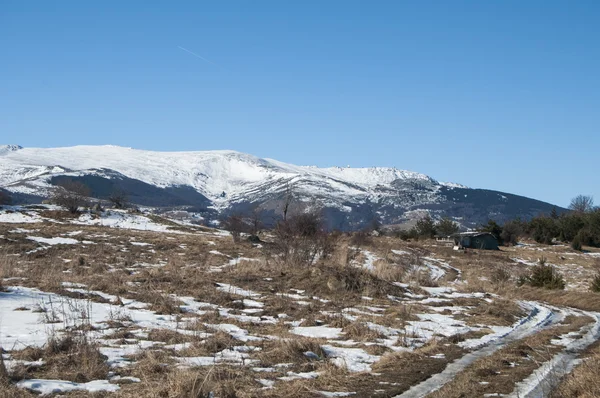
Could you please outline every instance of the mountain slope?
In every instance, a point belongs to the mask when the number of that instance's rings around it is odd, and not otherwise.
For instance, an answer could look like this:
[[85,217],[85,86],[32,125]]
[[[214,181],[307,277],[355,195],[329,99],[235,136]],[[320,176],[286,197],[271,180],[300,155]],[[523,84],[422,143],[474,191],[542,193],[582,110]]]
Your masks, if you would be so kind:
[[501,220],[519,216],[528,218],[540,212],[549,212],[553,205],[522,197],[493,191],[475,190],[456,184],[441,183],[421,173],[382,167],[364,168],[322,168],[294,165],[232,151],[156,152],[113,146],[80,146],[61,148],[24,148],[13,146],[0,146],[0,186],[18,195],[47,196],[52,186],[64,178],[82,179],[91,188],[93,197],[105,198],[116,189],[126,190],[134,203],[155,207],[174,206],[194,206],[204,211],[208,219],[232,212],[247,212],[259,204],[268,218],[278,212],[282,201],[292,192],[297,207],[316,206],[323,208],[331,227],[346,229],[358,228],[375,219],[384,224],[403,223],[427,211],[436,216],[448,215],[457,218],[466,226],[484,222],[490,217]]

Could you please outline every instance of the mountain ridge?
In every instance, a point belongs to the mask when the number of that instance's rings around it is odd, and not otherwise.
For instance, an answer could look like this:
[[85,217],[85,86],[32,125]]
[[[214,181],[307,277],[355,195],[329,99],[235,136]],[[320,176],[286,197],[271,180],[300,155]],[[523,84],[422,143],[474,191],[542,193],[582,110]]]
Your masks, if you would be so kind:
[[[124,189],[142,205],[151,203],[156,207],[201,205],[207,219],[215,219],[234,212],[246,212],[255,207],[260,207],[273,217],[288,193],[293,190],[295,202],[302,208],[318,206],[328,214],[330,226],[345,229],[359,228],[374,219],[383,224],[394,224],[412,219],[414,214],[427,212],[436,218],[444,216],[452,217],[466,226],[482,222],[484,218],[529,218],[541,212],[549,212],[553,205],[521,196],[494,191],[473,189],[459,184],[440,182],[422,173],[389,167],[375,167],[361,168],[300,166],[230,150],[165,152],[141,150],[111,145],[97,146],[86,145],[56,148],[25,148],[15,145],[0,146],[0,187],[19,195],[30,197],[47,197],[55,184],[64,178],[85,179],[99,199],[107,198],[107,189]],[[471,200],[469,194],[480,199]]]

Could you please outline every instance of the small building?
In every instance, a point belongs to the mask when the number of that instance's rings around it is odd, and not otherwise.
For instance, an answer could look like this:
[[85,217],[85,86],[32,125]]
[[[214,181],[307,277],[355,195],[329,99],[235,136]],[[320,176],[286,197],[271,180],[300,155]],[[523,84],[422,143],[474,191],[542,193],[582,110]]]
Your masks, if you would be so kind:
[[459,248],[467,248],[489,250],[499,250],[498,241],[494,235],[488,232],[464,232],[462,233],[454,234],[453,237],[455,246]]

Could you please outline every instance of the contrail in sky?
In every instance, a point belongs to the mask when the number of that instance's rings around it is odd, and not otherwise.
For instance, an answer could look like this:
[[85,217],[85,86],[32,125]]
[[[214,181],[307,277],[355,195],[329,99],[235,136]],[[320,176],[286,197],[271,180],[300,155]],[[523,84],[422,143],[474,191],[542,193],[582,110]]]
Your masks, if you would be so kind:
[[202,60],[211,64],[215,65],[216,66],[220,66],[215,63],[193,52],[181,46],[176,46],[180,49]]

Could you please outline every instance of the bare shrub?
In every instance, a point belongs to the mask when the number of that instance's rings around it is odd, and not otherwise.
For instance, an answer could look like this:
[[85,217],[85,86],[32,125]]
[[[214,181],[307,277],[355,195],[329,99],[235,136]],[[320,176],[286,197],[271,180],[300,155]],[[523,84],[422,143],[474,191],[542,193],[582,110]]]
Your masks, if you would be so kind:
[[313,265],[319,257],[325,258],[332,253],[335,247],[335,243],[330,235],[328,235],[324,228],[322,218],[318,212],[308,212],[288,217],[277,224],[274,232],[275,236],[274,245],[282,261],[288,265],[295,265],[308,266]]
[[234,243],[239,243],[241,235],[246,229],[246,225],[241,215],[235,214],[231,215],[224,221],[223,226],[225,229],[231,233]]
[[128,205],[128,196],[125,191],[119,189],[115,189],[111,194],[108,199],[110,201],[114,208],[119,209],[125,209]]
[[84,184],[78,181],[68,180],[64,180],[59,183],[53,192],[50,199],[53,204],[66,208],[70,213],[75,214],[79,212],[79,208],[87,205],[90,192],[89,188]]
[[353,233],[352,236],[350,240],[351,245],[359,247],[361,247],[372,243],[372,238],[369,230],[364,229]]
[[505,267],[500,266],[496,266],[492,271],[490,275],[490,281],[495,284],[498,285],[506,283],[511,279],[511,273],[509,269]]

